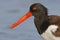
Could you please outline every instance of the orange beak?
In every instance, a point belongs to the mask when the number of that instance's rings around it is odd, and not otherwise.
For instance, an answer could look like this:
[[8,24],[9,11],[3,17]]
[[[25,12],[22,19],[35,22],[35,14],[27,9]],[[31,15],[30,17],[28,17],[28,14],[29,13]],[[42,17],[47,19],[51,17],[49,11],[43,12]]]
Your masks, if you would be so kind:
[[14,23],[10,26],[10,29],[12,29],[16,27],[20,24],[31,16],[32,16],[32,13],[31,12],[27,12],[26,14]]

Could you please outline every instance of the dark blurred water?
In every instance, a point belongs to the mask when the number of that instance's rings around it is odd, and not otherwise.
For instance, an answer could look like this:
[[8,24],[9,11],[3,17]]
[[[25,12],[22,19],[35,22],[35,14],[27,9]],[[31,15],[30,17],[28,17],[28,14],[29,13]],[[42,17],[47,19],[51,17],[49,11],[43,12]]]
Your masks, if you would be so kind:
[[52,14],[56,15],[60,15],[59,12],[60,14],[60,7],[59,9],[60,5],[59,6],[60,2],[59,0],[0,0],[0,40],[43,40],[43,39],[38,33],[35,27],[33,19],[35,18],[33,17],[31,17],[23,23],[14,29],[13,30],[9,29],[9,26],[17,20],[22,16],[29,10],[29,6],[34,3],[38,3],[37,2],[41,3],[47,7],[48,9],[49,16],[50,15],[54,15]]

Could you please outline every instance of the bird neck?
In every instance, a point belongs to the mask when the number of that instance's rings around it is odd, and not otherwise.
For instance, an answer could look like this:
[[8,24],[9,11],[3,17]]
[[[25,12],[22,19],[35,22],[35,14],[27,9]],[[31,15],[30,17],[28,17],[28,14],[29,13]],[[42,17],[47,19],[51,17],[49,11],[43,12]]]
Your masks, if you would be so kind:
[[35,21],[36,27],[39,33],[40,34],[41,34],[46,31],[46,30],[50,24],[48,18],[49,17],[45,15],[43,16],[38,17],[40,18],[35,18],[36,20]]
[[43,22],[40,26],[40,34],[41,34],[46,31],[48,27],[50,24],[48,20],[47,20],[43,21]]

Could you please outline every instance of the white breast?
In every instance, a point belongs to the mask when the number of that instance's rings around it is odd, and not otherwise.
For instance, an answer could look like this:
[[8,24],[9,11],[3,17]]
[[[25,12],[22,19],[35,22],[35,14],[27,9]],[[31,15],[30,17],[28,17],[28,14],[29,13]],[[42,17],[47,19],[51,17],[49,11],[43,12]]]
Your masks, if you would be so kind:
[[60,40],[60,37],[56,37],[51,33],[54,32],[57,30],[58,26],[56,25],[50,25],[46,31],[42,34],[40,35],[46,40]]

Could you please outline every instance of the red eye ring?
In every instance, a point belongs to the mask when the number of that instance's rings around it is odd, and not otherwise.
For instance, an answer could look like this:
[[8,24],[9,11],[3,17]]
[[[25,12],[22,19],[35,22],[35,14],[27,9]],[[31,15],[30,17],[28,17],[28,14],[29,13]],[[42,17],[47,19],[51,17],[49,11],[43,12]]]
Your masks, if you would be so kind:
[[37,8],[35,7],[33,7],[32,10],[37,10]]

